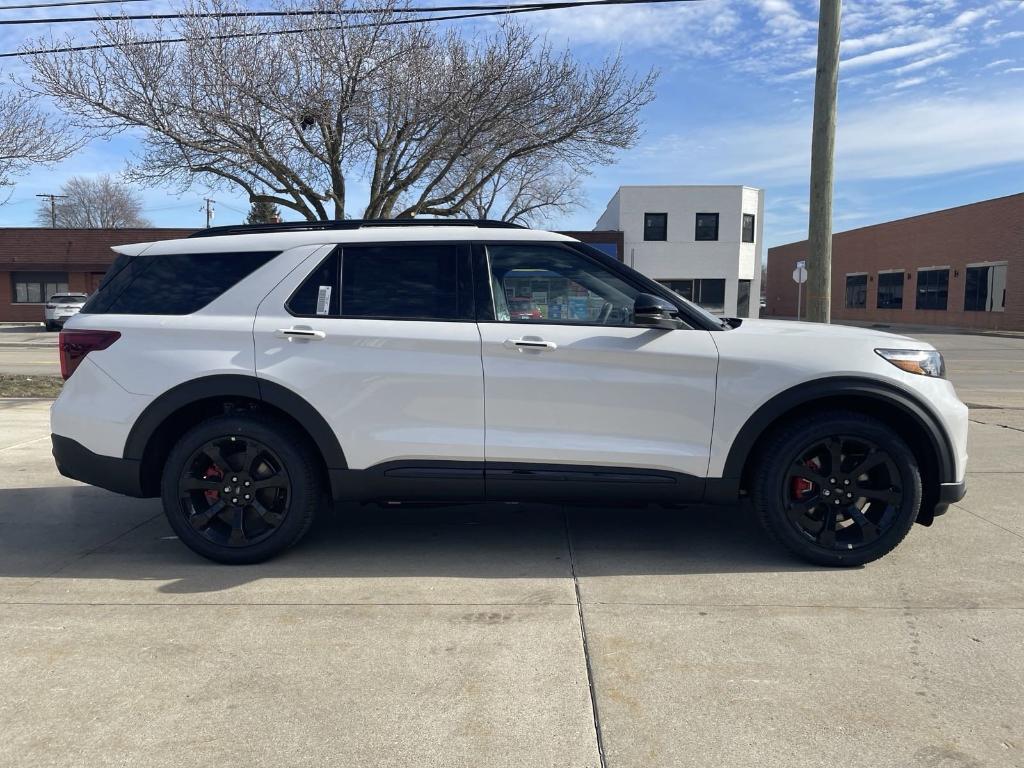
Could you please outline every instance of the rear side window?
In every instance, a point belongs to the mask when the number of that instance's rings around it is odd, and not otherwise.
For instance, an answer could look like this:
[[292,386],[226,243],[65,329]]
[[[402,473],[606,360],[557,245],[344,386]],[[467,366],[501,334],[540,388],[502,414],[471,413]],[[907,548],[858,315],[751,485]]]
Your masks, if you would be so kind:
[[474,320],[473,293],[468,248],[445,244],[419,244],[414,245],[348,246],[337,249],[314,270],[289,301],[288,308],[294,315],[376,319]]
[[83,313],[141,314],[146,315],[185,315],[199,310],[278,254],[274,252],[247,252],[180,254],[146,257],[119,256],[105,276],[98,289],[82,308]]

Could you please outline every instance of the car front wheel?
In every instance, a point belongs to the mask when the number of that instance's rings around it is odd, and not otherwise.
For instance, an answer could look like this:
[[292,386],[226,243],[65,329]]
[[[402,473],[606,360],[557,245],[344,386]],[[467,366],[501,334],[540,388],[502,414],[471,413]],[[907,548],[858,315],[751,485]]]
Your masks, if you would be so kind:
[[242,564],[264,561],[296,543],[310,529],[323,493],[316,458],[306,439],[287,423],[272,417],[249,414],[214,417],[190,429],[170,451],[162,476],[162,500],[169,523],[183,543],[202,556],[221,563]]
[[833,411],[812,414],[782,427],[771,436],[761,453],[753,484],[754,505],[761,523],[771,536],[797,556],[812,563],[833,566],[852,566],[866,564],[890,552],[903,540],[916,519],[921,501],[921,478],[916,456],[894,430],[874,418],[853,412]]

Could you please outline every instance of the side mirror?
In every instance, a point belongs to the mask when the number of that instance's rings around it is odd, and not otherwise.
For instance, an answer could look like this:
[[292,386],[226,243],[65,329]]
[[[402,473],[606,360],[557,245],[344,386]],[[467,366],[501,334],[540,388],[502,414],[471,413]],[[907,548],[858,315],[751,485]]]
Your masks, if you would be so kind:
[[635,297],[633,314],[635,325],[665,329],[678,329],[683,326],[678,317],[678,308],[663,298],[649,294],[641,293]]

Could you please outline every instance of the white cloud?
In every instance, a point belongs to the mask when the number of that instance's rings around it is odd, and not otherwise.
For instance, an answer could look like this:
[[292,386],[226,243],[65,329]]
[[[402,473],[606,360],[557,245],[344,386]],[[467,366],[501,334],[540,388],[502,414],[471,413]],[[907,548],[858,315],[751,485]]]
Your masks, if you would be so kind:
[[914,78],[909,78],[902,80],[896,82],[893,87],[897,89],[902,89],[918,85],[929,81],[924,77],[916,77]]

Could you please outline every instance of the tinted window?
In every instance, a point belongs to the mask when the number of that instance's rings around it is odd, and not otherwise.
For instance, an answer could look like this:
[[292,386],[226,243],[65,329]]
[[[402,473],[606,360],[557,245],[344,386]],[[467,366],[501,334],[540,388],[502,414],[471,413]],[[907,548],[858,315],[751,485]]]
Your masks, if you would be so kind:
[[663,241],[667,240],[667,213],[644,213],[644,241]]
[[338,316],[340,312],[340,293],[338,286],[341,253],[340,249],[336,249],[318,265],[289,300],[287,307],[292,314],[304,316]]
[[867,275],[848,275],[846,278],[846,308],[866,308],[867,279]]
[[56,294],[68,292],[68,277],[66,272],[11,272],[12,303],[43,303]]
[[754,243],[755,239],[755,215],[751,214],[742,214],[742,242],[747,243]]
[[947,310],[949,269],[941,270],[925,270],[918,271],[916,309],[928,309]]
[[882,273],[878,274],[877,308],[902,309],[904,275],[902,271],[894,273]]
[[142,314],[147,315],[183,315],[198,311],[275,256],[278,252],[238,252],[222,253],[177,254],[147,257],[118,257],[97,291],[85,304],[81,311],[86,313]]
[[455,245],[424,245],[409,246],[344,247],[342,257],[341,316],[352,318],[378,318],[452,320],[473,320],[472,282],[467,259],[461,258]]
[[695,241],[718,241],[719,213],[696,213]]
[[543,245],[488,245],[496,318],[502,321],[551,323],[583,323],[599,325],[629,325],[632,321],[633,301],[640,291],[598,262],[572,250]]

